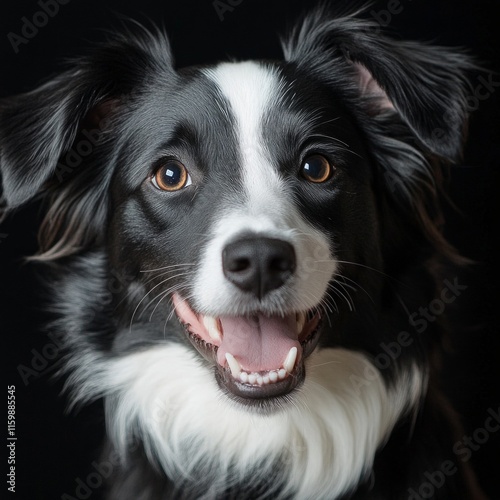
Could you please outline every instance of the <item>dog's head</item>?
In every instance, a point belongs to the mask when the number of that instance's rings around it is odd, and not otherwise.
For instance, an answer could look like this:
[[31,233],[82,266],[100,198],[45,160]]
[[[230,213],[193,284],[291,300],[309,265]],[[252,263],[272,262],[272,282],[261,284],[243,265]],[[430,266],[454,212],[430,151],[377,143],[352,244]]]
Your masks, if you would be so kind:
[[[356,338],[365,337],[365,351],[375,344],[376,314],[385,298],[383,273],[409,268],[417,259],[448,250],[435,226],[438,161],[454,160],[460,153],[465,119],[463,70],[468,66],[466,59],[445,49],[413,43],[395,42],[374,32],[369,23],[348,17],[329,21],[320,10],[307,18],[284,44],[284,61],[233,62],[178,70],[174,67],[167,38],[160,33],[143,31],[118,37],[38,89],[1,102],[1,166],[4,194],[8,208],[18,207],[42,191],[51,201],[41,232],[43,260],[67,259],[93,251],[105,252],[109,267],[132,277],[115,297],[113,310],[115,330],[106,347],[119,352],[134,331],[134,342],[141,345],[139,325],[150,320],[148,339],[190,341],[214,371],[219,385],[232,399],[259,406],[263,400],[275,400],[299,386],[305,377],[304,361],[317,345],[356,345]],[[363,325],[352,319],[351,309],[366,313]]]

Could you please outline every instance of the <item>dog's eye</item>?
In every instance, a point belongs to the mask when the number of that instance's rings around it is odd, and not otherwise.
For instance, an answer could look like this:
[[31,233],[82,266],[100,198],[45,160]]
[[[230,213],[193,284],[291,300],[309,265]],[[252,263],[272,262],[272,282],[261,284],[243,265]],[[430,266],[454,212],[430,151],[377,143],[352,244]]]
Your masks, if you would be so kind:
[[160,190],[172,192],[177,191],[192,184],[191,178],[185,166],[177,160],[169,160],[159,167],[151,179],[154,186]]
[[329,162],[326,158],[320,155],[313,155],[306,158],[303,163],[301,169],[301,175],[307,180],[311,182],[317,183],[321,183],[327,181],[331,176],[334,171],[334,168]]

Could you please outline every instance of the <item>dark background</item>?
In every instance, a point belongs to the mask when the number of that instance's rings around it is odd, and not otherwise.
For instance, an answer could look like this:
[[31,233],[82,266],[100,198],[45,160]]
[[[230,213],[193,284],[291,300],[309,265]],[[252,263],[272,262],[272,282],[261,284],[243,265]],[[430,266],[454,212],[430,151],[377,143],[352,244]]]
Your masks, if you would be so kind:
[[[37,286],[38,272],[34,265],[22,263],[22,256],[35,252],[39,206],[35,203],[11,216],[0,226],[0,286],[2,291],[0,329],[6,350],[7,383],[16,385],[17,416],[16,481],[17,498],[26,499],[56,499],[66,493],[74,498],[100,498],[97,490],[77,490],[79,480],[86,481],[94,470],[92,462],[97,456],[103,433],[102,410],[99,404],[66,415],[66,398],[60,394],[64,383],[53,376],[60,365],[56,347],[38,328],[45,319]],[[221,19],[212,0],[194,1],[147,0],[135,1],[73,0],[59,7],[59,12],[15,53],[7,37],[8,33],[21,34],[24,15],[30,21],[41,8],[37,1],[3,1],[0,8],[0,96],[4,96],[29,90],[58,70],[64,58],[81,54],[93,43],[105,38],[102,29],[117,26],[117,14],[124,14],[143,21],[147,18],[165,25],[170,36],[178,67],[229,58],[280,58],[278,36],[310,2],[286,1],[221,0],[218,4],[221,10],[228,6]],[[500,210],[498,204],[500,141],[500,74],[494,74],[489,80],[497,83],[486,96],[471,101],[474,111],[470,124],[469,141],[462,164],[453,168],[448,190],[458,210],[446,206],[448,237],[461,253],[477,262],[459,274],[459,282],[468,287],[449,310],[454,332],[454,340],[444,365],[445,389],[462,416],[467,435],[482,427],[491,409],[498,410],[500,400],[498,387],[500,379],[499,332],[495,312],[500,306],[495,275],[498,248],[495,244]],[[487,70],[485,80],[493,69],[499,71],[498,19],[499,1],[411,0],[374,1],[366,16],[378,19],[394,37],[434,41],[444,45],[466,47]],[[500,432],[495,432],[473,450],[471,458],[482,485],[492,498],[500,498]],[[471,96],[481,83],[475,74],[471,84]],[[33,370],[22,378],[20,372],[25,368]],[[45,350],[44,359],[36,357]]]

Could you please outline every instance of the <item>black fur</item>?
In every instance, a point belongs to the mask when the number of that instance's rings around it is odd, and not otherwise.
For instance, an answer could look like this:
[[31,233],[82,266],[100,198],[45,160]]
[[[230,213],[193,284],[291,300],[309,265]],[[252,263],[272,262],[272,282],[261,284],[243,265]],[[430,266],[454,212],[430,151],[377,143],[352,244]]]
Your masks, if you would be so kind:
[[[354,296],[354,312],[343,302],[325,318],[320,346],[343,347],[378,356],[381,344],[394,342],[402,331],[409,331],[414,342],[381,374],[391,386],[399,369],[414,362],[429,379],[429,387],[416,415],[403,417],[385,446],[379,451],[371,474],[343,499],[401,499],[425,482],[424,472],[438,470],[444,460],[453,460],[454,423],[439,391],[437,363],[443,337],[441,322],[432,323],[419,335],[408,321],[408,314],[431,302],[442,286],[448,264],[460,259],[443,238],[438,198],[443,164],[459,158],[466,128],[465,73],[473,66],[463,54],[440,47],[393,40],[375,33],[370,23],[347,16],[333,19],[320,9],[308,16],[285,44],[285,61],[262,63],[279,69],[288,87],[288,97],[266,119],[266,142],[285,175],[292,177],[301,149],[313,132],[322,138],[313,143],[336,159],[339,172],[335,185],[319,190],[292,179],[289,186],[305,218],[335,241],[338,259],[345,261],[344,276],[330,286],[342,294],[342,286],[357,281],[364,288]],[[71,356],[69,366],[77,370],[85,356],[113,359],[165,341],[187,343],[178,323],[169,319],[166,335],[164,325],[171,312],[158,307],[153,315],[146,299],[136,311],[139,302],[160,280],[140,271],[185,262],[198,262],[221,193],[237,191],[238,176],[226,168],[239,162],[234,124],[217,104],[217,88],[200,74],[200,68],[174,69],[169,43],[162,33],[138,29],[116,37],[91,56],[76,61],[70,69],[34,91],[0,102],[1,174],[8,211],[42,193],[48,204],[37,261],[51,261],[58,326]],[[197,498],[204,483],[174,484],[152,465],[140,442],[112,480],[110,498]],[[153,193],[144,185],[167,148],[188,159],[192,176],[204,183],[194,196],[183,192],[171,198]],[[366,67],[386,93],[396,110],[381,110],[377,99],[360,95],[356,62]],[[461,470],[434,492],[434,499],[480,499]],[[232,486],[219,498],[256,498],[267,493],[277,478],[251,477],[249,483]],[[92,143],[89,151],[74,168],[67,164],[83,140]],[[169,283],[185,294],[191,293],[189,280],[170,275]],[[321,126],[301,119],[321,111]],[[351,145],[347,151],[326,136]],[[82,384],[78,375],[72,382]]]

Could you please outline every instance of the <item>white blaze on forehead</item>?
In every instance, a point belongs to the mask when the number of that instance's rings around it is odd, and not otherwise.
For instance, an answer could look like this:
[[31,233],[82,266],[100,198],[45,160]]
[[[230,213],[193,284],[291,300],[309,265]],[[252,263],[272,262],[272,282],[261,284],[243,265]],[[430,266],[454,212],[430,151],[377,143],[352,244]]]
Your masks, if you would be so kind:
[[265,117],[279,102],[282,90],[282,85],[278,72],[254,62],[244,62],[240,63],[225,63],[204,72],[217,86],[222,95],[228,102],[233,116],[236,121],[239,146],[243,170],[242,172],[247,204],[247,213],[254,215],[269,214],[270,209],[276,210],[281,207],[279,193],[286,191],[270,156],[267,152],[264,139],[265,131],[263,127]]
[[281,84],[277,71],[263,66],[253,61],[236,63],[222,63],[215,67],[204,71],[205,75],[209,77],[217,86],[221,93],[227,100],[237,121],[241,135],[241,140],[249,142],[259,137],[260,120],[272,104],[276,104],[279,99]]

